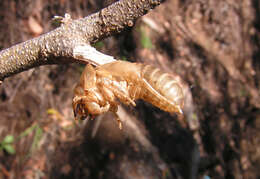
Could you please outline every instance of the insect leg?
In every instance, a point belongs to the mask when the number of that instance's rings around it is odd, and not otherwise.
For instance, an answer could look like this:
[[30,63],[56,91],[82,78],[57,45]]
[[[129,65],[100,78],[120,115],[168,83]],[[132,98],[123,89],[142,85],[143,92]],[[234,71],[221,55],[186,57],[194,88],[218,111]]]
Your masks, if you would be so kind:
[[122,128],[122,122],[117,114],[118,108],[118,102],[116,101],[114,93],[111,90],[104,86],[103,85],[100,89],[102,92],[104,97],[108,102],[109,100],[110,105],[110,109],[109,110],[113,113],[118,124],[119,129],[121,130]]
[[[116,98],[113,92],[114,91],[112,91],[105,86],[100,86],[99,89],[102,93],[102,95],[105,101],[107,101],[111,104],[110,105],[111,110],[109,111],[113,111],[117,112],[117,107],[119,104],[116,100]],[[116,109],[111,109],[114,108]]]
[[122,130],[122,122],[117,114],[118,113],[114,113],[114,114],[116,118],[115,118],[117,121],[119,129]]
[[98,115],[106,112],[109,111],[110,107],[110,104],[108,103],[104,106],[100,106],[98,103],[89,101],[84,101],[85,108],[87,108],[88,113],[91,115]]
[[116,97],[120,99],[123,103],[128,105],[130,104],[134,106],[136,106],[135,101],[131,99],[127,89],[126,86],[126,84],[122,85],[124,84],[119,84],[119,82],[116,82],[108,84],[106,83],[102,84],[103,86],[104,87],[108,89],[113,92]]

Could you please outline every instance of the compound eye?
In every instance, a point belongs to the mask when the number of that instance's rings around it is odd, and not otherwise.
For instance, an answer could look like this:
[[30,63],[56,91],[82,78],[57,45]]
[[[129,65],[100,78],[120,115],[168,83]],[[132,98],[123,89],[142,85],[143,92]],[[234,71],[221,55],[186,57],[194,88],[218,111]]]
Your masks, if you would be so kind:
[[81,114],[81,105],[79,104],[78,103],[74,109],[74,117],[76,118],[79,114],[80,112]]
[[75,109],[74,112],[74,117],[79,120],[83,120],[87,118],[89,115],[87,110],[85,109],[84,104],[80,103],[78,104],[77,104]]

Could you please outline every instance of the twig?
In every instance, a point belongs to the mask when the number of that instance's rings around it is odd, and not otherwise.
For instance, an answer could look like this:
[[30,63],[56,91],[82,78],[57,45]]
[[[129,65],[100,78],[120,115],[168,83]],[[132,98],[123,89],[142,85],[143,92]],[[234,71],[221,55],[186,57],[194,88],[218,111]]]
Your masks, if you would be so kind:
[[126,28],[134,26],[134,21],[145,14],[151,9],[160,4],[160,0],[121,0],[97,12],[82,19],[72,20],[67,16],[61,20],[62,24],[60,27],[48,33],[42,35],[38,37],[16,45],[4,50],[0,51],[0,81],[3,81],[5,78],[25,70],[38,66],[48,64],[58,64],[74,62],[83,63],[93,63],[99,64],[106,63],[105,59],[101,62],[96,59],[90,59],[78,58],[80,57],[84,57],[83,53],[81,54],[75,53],[83,46],[88,46],[92,43],[96,42],[115,33],[119,33]]

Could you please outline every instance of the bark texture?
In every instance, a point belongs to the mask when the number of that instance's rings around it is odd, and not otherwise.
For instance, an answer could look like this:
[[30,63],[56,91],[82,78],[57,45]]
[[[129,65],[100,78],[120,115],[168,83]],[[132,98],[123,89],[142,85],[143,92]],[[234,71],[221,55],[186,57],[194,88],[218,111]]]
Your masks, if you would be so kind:
[[138,0],[134,1],[130,0],[121,0],[105,8],[98,12],[81,19],[75,20],[74,21],[64,18],[63,23],[60,27],[48,33],[36,38],[16,45],[0,52],[0,80],[2,81],[9,76],[31,68],[45,64],[66,63],[77,61],[73,55],[73,49],[77,46],[93,43],[111,35],[120,32],[127,27],[132,27],[136,19],[144,15],[151,9],[160,4],[160,0]]

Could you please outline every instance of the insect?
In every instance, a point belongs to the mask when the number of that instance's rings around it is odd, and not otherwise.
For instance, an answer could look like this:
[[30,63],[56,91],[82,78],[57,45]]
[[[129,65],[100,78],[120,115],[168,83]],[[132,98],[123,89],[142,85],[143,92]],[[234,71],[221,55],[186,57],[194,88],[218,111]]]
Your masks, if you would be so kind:
[[118,122],[120,130],[123,126],[116,113],[119,105],[119,101],[127,105],[131,105],[135,106],[135,100],[142,99],[167,112],[174,112],[182,114],[182,108],[184,104],[184,95],[179,81],[171,74],[163,72],[161,70],[150,65],[145,65],[141,63],[133,63],[120,60],[102,65],[95,68],[89,64],[85,68],[80,78],[80,82],[74,89],[73,107],[74,113],[76,119],[84,119],[90,117],[94,117],[100,114],[110,111],[114,113]]

